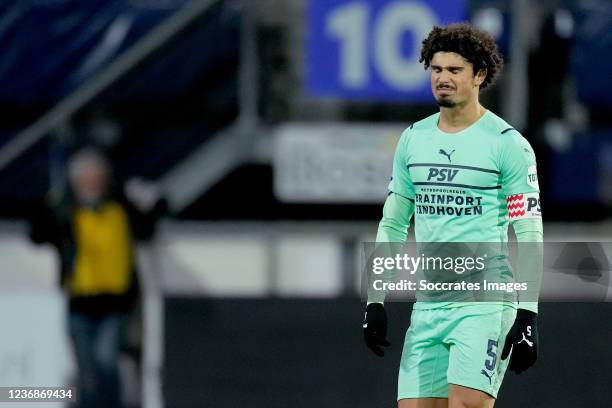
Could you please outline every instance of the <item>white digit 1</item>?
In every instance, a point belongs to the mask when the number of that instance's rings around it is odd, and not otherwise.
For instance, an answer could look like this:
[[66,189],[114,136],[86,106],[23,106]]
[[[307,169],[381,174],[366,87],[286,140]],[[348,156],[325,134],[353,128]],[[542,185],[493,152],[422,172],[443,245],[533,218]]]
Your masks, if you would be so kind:
[[335,10],[329,15],[326,28],[327,32],[340,40],[341,44],[340,78],[344,85],[351,88],[362,88],[368,81],[369,77],[367,51],[367,33],[368,9],[366,4],[359,2],[355,2],[339,8]]
[[413,50],[419,50],[421,41],[438,22],[436,17],[426,6],[414,3],[407,3],[393,2],[383,10],[376,24],[374,36],[374,49],[377,67],[381,75],[387,83],[400,90],[409,90],[421,84],[424,80],[427,73],[415,57],[411,57],[409,60],[402,57],[402,35],[407,31],[412,32]]

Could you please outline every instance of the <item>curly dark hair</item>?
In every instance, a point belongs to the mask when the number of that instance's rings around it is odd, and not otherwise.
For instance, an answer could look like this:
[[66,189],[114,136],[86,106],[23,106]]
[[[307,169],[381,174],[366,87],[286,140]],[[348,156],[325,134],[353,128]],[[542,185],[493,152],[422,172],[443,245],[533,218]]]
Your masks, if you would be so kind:
[[457,23],[443,27],[435,26],[429,34],[423,41],[419,61],[423,63],[425,70],[429,68],[433,57],[436,52],[453,52],[462,56],[473,65],[474,76],[481,70],[485,69],[487,74],[483,82],[480,87],[481,90],[493,83],[497,74],[503,69],[503,60],[496,43],[492,36],[486,32],[477,29],[471,25],[466,23]]

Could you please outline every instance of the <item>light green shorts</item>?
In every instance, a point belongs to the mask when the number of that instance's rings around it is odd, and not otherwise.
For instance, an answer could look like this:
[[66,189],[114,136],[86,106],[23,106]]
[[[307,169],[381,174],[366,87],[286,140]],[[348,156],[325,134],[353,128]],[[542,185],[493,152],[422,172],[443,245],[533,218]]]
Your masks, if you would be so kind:
[[517,309],[512,304],[488,303],[455,304],[451,307],[426,309],[416,308],[412,311],[411,323],[405,338],[398,379],[398,400],[406,398],[424,398],[429,397],[448,398],[448,384],[455,384],[480,390],[496,398],[509,361],[500,358],[506,336],[514,321]]

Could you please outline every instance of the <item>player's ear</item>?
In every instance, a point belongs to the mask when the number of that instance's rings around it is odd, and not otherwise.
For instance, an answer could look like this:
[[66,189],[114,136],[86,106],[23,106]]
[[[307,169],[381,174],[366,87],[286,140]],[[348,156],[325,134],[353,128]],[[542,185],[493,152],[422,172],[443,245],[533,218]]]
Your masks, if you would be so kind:
[[480,87],[486,78],[487,74],[487,70],[484,68],[482,69],[480,69],[476,74],[474,79],[474,83],[476,87]]

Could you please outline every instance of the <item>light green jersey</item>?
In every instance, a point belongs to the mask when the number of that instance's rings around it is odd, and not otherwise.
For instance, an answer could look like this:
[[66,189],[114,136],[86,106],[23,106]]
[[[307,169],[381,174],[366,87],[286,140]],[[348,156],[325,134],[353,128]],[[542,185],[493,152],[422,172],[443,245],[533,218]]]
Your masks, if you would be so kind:
[[492,112],[486,111],[482,117],[469,127],[457,133],[445,133],[438,128],[439,112],[415,123],[403,132],[395,154],[392,179],[389,185],[389,190],[414,201],[415,233],[417,242],[506,242],[508,225],[511,220],[540,216],[539,193],[535,155],[530,145],[521,134]]

